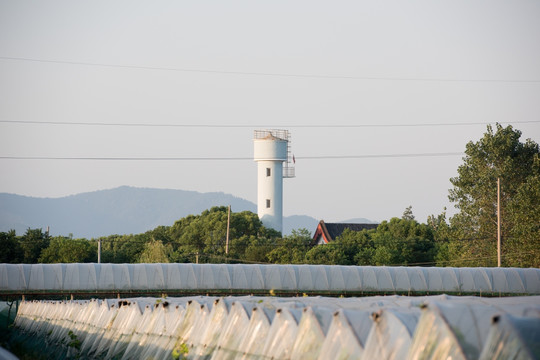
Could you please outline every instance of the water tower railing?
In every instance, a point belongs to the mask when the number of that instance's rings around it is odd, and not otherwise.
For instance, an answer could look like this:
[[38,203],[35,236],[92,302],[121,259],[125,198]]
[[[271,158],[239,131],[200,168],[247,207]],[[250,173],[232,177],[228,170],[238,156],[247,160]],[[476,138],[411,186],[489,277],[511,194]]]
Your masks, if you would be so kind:
[[295,168],[291,166],[287,166],[288,164],[286,163],[283,168],[283,178],[294,178],[295,176]]
[[254,130],[254,139],[264,139],[268,137],[268,136],[272,136],[281,140],[283,140],[289,142],[290,135],[288,130],[270,129],[266,130]]

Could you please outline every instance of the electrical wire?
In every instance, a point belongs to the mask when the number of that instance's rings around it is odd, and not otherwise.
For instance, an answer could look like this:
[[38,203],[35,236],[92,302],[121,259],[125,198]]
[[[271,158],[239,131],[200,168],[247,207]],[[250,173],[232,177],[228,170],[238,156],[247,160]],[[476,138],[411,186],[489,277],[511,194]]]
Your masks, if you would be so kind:
[[[0,156],[0,160],[49,160],[72,161],[253,161],[253,157],[63,157],[41,156]],[[461,152],[448,152],[446,153],[422,153],[400,154],[380,154],[358,155],[331,155],[309,156],[295,156],[295,160],[327,160],[350,159],[390,158],[407,158],[430,157],[461,156],[465,154]]]
[[452,156],[461,156],[465,154],[462,152],[449,152],[445,153],[425,153],[403,154],[382,154],[360,155],[338,155],[306,156],[301,156],[295,157],[295,159],[304,160],[316,160],[339,159],[357,159],[380,158],[398,158],[421,157],[429,157]]
[[[146,233],[137,234],[111,235],[88,239],[84,238],[76,238],[72,239],[62,235],[52,236],[48,236],[48,240],[61,238],[61,239],[95,241],[99,240],[103,242],[116,243],[120,243],[127,242],[137,244],[145,244],[150,242],[153,240],[138,238],[139,237],[145,236]],[[277,242],[269,242],[257,245],[255,246],[274,247],[299,248],[312,248],[319,245],[312,242],[308,243],[299,243],[294,239],[289,239],[286,235],[285,237],[277,239]],[[475,237],[471,238],[465,238],[432,240],[425,238],[419,238],[434,243],[467,242],[473,243],[479,241],[490,241],[495,239],[493,238],[488,238]],[[401,244],[405,243],[414,244],[418,242],[418,238],[397,238],[392,240],[392,242]],[[41,242],[45,239],[37,238],[24,239],[26,235],[15,235],[20,240],[32,243],[37,242]],[[352,246],[349,244],[345,244],[338,241],[334,241],[330,243],[332,247],[345,248]],[[174,244],[178,246],[184,246],[172,240],[168,240],[165,244]],[[224,245],[225,239],[221,240],[222,245],[219,245],[220,241],[218,240],[214,245],[218,247]],[[238,247],[245,248],[250,247],[250,244],[245,245],[234,245]],[[375,229],[370,230],[375,232]]]
[[18,57],[0,56],[1,60],[19,61],[56,64],[89,66],[107,68],[116,68],[140,70],[167,71],[173,72],[194,73],[243,76],[271,77],[292,78],[324,79],[339,80],[353,80],[376,81],[422,82],[427,82],[432,83],[439,82],[462,83],[526,83],[533,84],[540,83],[540,80],[536,79],[461,79],[439,78],[401,77],[365,76],[335,75],[302,74],[284,73],[261,72],[235,71],[200,69],[146,66],[99,63],[76,61],[53,60],[32,58]]
[[[469,258],[465,258],[424,262],[385,264],[387,266],[423,266],[432,265],[441,266],[445,264],[463,263],[487,260],[496,260],[498,255],[491,255],[489,256],[478,256]],[[151,241],[144,239],[133,239],[138,235],[122,235],[118,237],[115,235],[88,240],[92,242],[101,241],[103,244],[108,243],[114,246],[113,244],[121,244],[125,243],[134,244],[147,244]],[[254,261],[229,257],[230,256],[203,252],[193,253],[186,253],[183,255],[192,256],[199,255],[200,257],[213,258],[228,261],[232,261],[244,263],[263,264],[275,264],[270,262]],[[280,243],[269,243],[259,245],[269,248],[275,248],[282,247],[290,249],[293,248],[304,248],[306,252],[318,245],[312,243],[308,244],[287,244],[287,238],[283,238]],[[470,238],[468,239],[447,239],[440,241],[432,241],[435,243],[445,243],[455,241],[470,241],[468,242],[491,240],[486,238]],[[525,252],[514,252],[502,254],[502,258],[516,256],[537,254],[533,251],[527,251]],[[400,243],[415,243],[416,239],[395,239]],[[348,245],[340,243],[333,243],[332,246],[345,249]],[[251,246],[249,243],[244,246],[234,246],[237,248],[243,248],[244,250]],[[42,241],[41,239],[30,239],[30,241],[36,243]],[[164,245],[171,245],[182,246],[176,243],[168,242]],[[67,238],[62,236],[50,237],[49,240],[56,238]],[[23,236],[18,236],[19,241],[23,241],[28,242],[29,240],[22,240]],[[77,240],[84,240],[89,241],[86,239],[74,239]],[[217,243],[216,248],[221,246]]]
[[37,156],[0,156],[0,159],[7,160],[52,160],[83,161],[221,161],[254,160],[250,157],[59,157]]
[[519,121],[497,122],[472,122],[468,123],[464,122],[434,123],[416,123],[394,124],[272,124],[274,125],[264,124],[257,125],[249,124],[195,124],[191,123],[185,124],[163,123],[147,123],[89,122],[45,121],[23,120],[0,120],[0,123],[13,124],[51,125],[82,126],[102,126],[125,127],[167,127],[190,128],[246,128],[250,129],[263,128],[357,128],[382,128],[405,127],[438,127],[492,125],[497,123],[502,124],[521,124],[540,123],[540,120]]
[[[466,262],[472,262],[482,260],[496,260],[498,257],[498,255],[493,255],[489,256],[485,256],[470,258],[462,258],[458,259],[437,261],[427,262],[410,263],[390,264],[386,266],[420,266],[441,264],[448,264]],[[532,251],[527,252],[519,252],[500,254],[503,258],[521,255],[531,255],[536,253]]]

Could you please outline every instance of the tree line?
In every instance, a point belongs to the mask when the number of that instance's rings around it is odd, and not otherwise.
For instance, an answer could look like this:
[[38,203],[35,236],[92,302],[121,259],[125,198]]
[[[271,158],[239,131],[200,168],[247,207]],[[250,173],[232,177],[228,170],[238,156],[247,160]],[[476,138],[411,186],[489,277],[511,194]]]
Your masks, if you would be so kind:
[[97,262],[98,242],[101,242],[101,261],[105,263],[170,262],[231,263],[316,264],[371,265],[433,264],[438,247],[432,227],[405,216],[381,223],[377,229],[358,232],[347,230],[332,243],[321,246],[315,245],[308,229],[293,230],[291,235],[284,236],[272,229],[266,229],[256,214],[248,211],[231,213],[229,241],[227,253],[226,235],[228,211],[227,207],[214,207],[197,215],[191,215],[177,221],[171,226],[160,226],[143,234],[115,235],[88,240],[59,236],[51,237],[40,229],[28,229],[24,235],[18,237],[14,231],[0,233],[0,241],[5,252],[0,255],[0,262],[17,263],[52,263]]
[[[501,260],[502,266],[525,267],[540,267],[540,153],[538,144],[529,139],[524,142],[519,141],[521,132],[509,126],[505,128],[497,124],[495,129],[489,126],[483,138],[476,142],[469,142],[457,176],[449,180],[453,186],[448,197],[460,212],[448,219],[445,212],[429,216],[425,223],[418,223],[409,206],[400,217],[384,221],[375,229],[356,232],[347,230],[333,242],[325,245],[314,245],[309,229],[295,229],[291,235],[284,236],[272,229],[265,228],[256,214],[248,211],[231,213],[228,247],[226,241],[228,209],[224,207],[214,207],[197,215],[191,215],[177,221],[171,226],[161,226],[141,234],[113,235],[96,239],[75,239],[63,236],[52,237],[40,229],[28,229],[25,234],[18,236],[14,231],[0,232],[0,263],[52,263],[97,262],[98,243],[101,243],[101,263],[163,262],[305,264],[455,266],[497,266],[497,203],[500,203]],[[496,189],[498,179],[501,184],[499,197]]]

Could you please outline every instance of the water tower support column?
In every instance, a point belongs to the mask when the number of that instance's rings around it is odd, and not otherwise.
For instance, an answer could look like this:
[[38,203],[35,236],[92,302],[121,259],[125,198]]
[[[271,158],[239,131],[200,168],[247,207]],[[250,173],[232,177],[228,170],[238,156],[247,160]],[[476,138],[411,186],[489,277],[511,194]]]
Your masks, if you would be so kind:
[[272,228],[282,233],[283,201],[283,180],[284,174],[283,167],[283,163],[288,161],[288,131],[284,130],[256,130],[254,138],[254,159],[257,163],[258,179],[258,195],[257,200],[258,214],[265,227]]

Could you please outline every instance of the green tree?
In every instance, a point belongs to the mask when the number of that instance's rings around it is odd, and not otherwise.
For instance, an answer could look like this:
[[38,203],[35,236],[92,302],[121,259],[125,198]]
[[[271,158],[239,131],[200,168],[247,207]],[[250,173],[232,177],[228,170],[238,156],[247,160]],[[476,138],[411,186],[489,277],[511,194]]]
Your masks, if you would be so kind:
[[414,220],[415,218],[412,211],[412,206],[408,206],[405,210],[402,216],[402,219],[407,220]]
[[0,263],[22,263],[24,258],[23,254],[23,250],[16,236],[15,230],[11,230],[8,232],[0,232],[0,249],[2,249],[0,252]]
[[160,241],[164,244],[168,244],[172,241],[170,231],[170,227],[168,226],[159,226],[154,229],[146,232],[146,233],[152,240],[156,241]]
[[292,234],[276,241],[276,246],[266,255],[269,262],[277,264],[296,264],[303,263],[305,258],[305,254],[311,249],[313,240],[309,231],[305,229],[292,230]]
[[421,265],[430,265],[434,261],[434,257],[436,253],[436,248],[432,230],[427,224],[421,224],[414,220],[393,218],[389,221],[383,221],[371,236],[373,242],[374,250],[372,261],[375,265],[406,265],[410,264]]
[[247,262],[262,263],[267,262],[268,256],[267,256],[275,247],[276,243],[273,239],[259,238],[252,237],[247,248],[246,248],[243,260]]
[[21,239],[21,247],[23,251],[23,257],[24,263],[32,264],[33,263],[37,263],[43,249],[47,248],[49,246],[50,238],[48,234],[43,232],[42,229],[32,229],[28,228],[26,232]]
[[[338,264],[343,265],[433,265],[437,248],[432,229],[429,225],[419,223],[415,220],[410,207],[406,209],[404,219],[393,218],[389,221],[383,221],[376,229],[357,231],[347,229],[334,241],[329,244],[317,246],[306,253],[305,262],[310,263]],[[325,250],[318,248],[332,246]]]
[[102,252],[101,261],[104,263],[134,263],[138,262],[140,255],[144,249],[144,245],[151,240],[151,236],[147,233],[143,234],[133,235],[111,235],[107,237],[103,237],[95,241],[101,240],[101,246]]
[[225,254],[225,247],[227,224],[227,207],[214,207],[209,210],[205,210],[198,216],[189,216],[176,222],[171,229],[171,238],[180,246],[188,246],[195,249],[202,254],[206,253],[220,255]]
[[331,242],[324,245],[319,245],[314,247],[307,252],[305,256],[305,262],[309,264],[315,264],[338,265],[347,265],[349,261],[343,250],[339,244],[335,242]]
[[170,258],[171,262],[178,263],[195,263],[197,258],[197,254],[198,250],[196,248],[189,246],[178,246],[173,252],[170,256]]
[[370,230],[354,231],[346,228],[345,231],[334,241],[341,246],[344,253],[347,258],[347,264],[354,265],[374,265],[373,258],[375,249],[372,237],[376,230],[374,229]]
[[72,239],[67,237],[63,237],[54,237],[51,239],[48,247],[42,250],[39,260],[40,263],[76,263],[95,262],[97,259],[97,248],[96,244],[85,239]]
[[280,234],[274,230],[265,228],[256,214],[246,211],[235,213],[231,212],[229,242],[229,253],[226,255],[226,239],[228,208],[223,206],[221,207],[213,207],[209,210],[204,211],[199,215],[191,215],[176,221],[169,231],[174,253],[172,257],[173,261],[194,261],[194,254],[199,254],[199,262],[249,261],[260,262],[266,262],[266,254],[274,247],[275,238]]
[[521,132],[511,126],[503,127],[497,123],[495,131],[490,125],[482,138],[476,142],[469,142],[466,147],[464,162],[458,169],[458,176],[450,179],[453,186],[448,197],[459,211],[450,221],[455,240],[461,240],[454,248],[460,249],[456,260],[460,260],[462,265],[475,266],[495,266],[497,262],[496,250],[497,236],[497,178],[501,183],[501,194],[500,198],[502,219],[502,241],[503,265],[533,266],[536,259],[540,258],[540,247],[537,226],[540,222],[538,201],[534,202],[538,195],[538,179],[540,175],[539,145],[529,139],[520,143]]
[[452,230],[447,221],[446,214],[446,208],[444,212],[437,216],[433,215],[428,216],[427,225],[432,229],[433,237],[435,244],[435,254],[434,259],[437,266],[454,266],[456,255],[459,251],[458,242],[452,242],[451,240],[453,237]]
[[247,236],[249,235],[244,235],[240,237],[231,237],[229,243],[229,252],[227,256],[227,261],[235,263],[236,262],[241,262],[245,257],[246,250],[249,246],[257,237],[253,235]]
[[152,240],[144,245],[144,249],[140,255],[138,262],[143,263],[169,263],[169,260],[173,252],[171,245],[164,245],[161,240]]
[[[506,266],[519,267],[540,267],[540,174],[538,170],[535,175],[528,177],[527,181],[517,190],[513,200],[510,204],[507,212],[511,217],[511,221],[514,225],[509,231],[509,237],[503,242],[502,249],[503,254],[511,254],[505,258],[504,263]],[[537,158],[534,167],[540,167],[540,163]],[[519,251],[514,250],[519,249]]]

